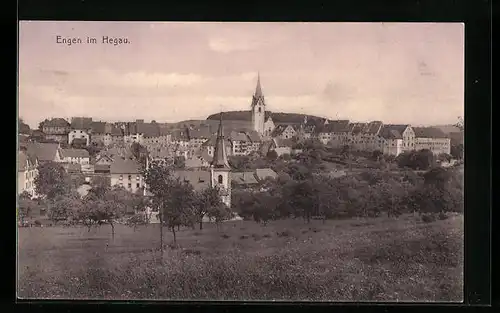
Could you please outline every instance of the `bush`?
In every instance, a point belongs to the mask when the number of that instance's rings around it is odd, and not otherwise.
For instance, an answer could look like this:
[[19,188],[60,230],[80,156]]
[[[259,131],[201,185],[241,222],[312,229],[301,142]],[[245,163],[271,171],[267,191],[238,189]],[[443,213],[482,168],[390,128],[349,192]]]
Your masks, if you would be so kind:
[[222,234],[221,237],[225,239],[231,238],[230,237],[230,236],[226,234]]
[[277,232],[277,236],[280,237],[288,237],[292,235],[290,231],[286,230],[285,231],[279,232]]
[[430,223],[435,221],[436,219],[435,215],[431,214],[423,214],[421,217],[422,221],[425,223]]

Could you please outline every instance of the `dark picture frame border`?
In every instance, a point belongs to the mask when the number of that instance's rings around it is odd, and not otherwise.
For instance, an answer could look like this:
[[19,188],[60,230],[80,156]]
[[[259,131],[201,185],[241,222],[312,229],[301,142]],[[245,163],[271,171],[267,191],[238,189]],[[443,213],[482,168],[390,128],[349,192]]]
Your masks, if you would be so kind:
[[[74,20],[97,21],[202,21],[283,22],[454,22],[465,24],[465,200],[465,279],[464,306],[487,306],[492,302],[491,287],[491,196],[491,160],[492,107],[491,66],[491,24],[492,0],[404,0],[383,2],[366,0],[339,1],[319,4],[309,1],[269,2],[257,3],[186,1],[172,3],[165,1],[118,2],[114,1],[67,0],[61,1],[34,0],[18,0],[18,20]],[[281,308],[285,310],[305,309],[309,310],[336,309],[374,312],[372,311],[409,310],[458,309],[462,304],[431,303],[427,304],[408,303],[400,304],[378,302],[374,303],[338,303],[332,304],[309,302],[217,302],[111,301],[82,301],[16,300],[16,227],[6,222],[11,227],[2,227],[7,236],[3,243],[4,255],[13,257],[8,260],[14,268],[5,274],[12,274],[12,280],[3,280],[2,299],[15,305],[20,311],[31,310],[42,312],[105,310],[117,311],[142,309],[155,310],[176,309],[192,311],[197,309],[223,311],[231,309],[244,310],[260,310]],[[17,112],[17,94],[18,82],[16,79],[16,116]],[[14,212],[12,205],[9,212]]]

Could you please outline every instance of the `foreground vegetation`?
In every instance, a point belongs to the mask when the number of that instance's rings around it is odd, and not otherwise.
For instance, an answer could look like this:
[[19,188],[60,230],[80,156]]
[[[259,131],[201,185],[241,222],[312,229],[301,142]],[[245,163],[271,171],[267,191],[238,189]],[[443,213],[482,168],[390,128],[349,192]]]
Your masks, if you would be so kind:
[[[116,237],[111,239],[109,225],[96,228],[89,232],[84,228],[19,228],[18,295],[23,298],[152,299],[319,300],[341,301],[346,300],[427,301],[460,301],[462,297],[462,271],[463,215],[450,213],[447,219],[426,223],[417,216],[410,214],[394,218],[380,217],[321,222],[313,221],[309,224],[293,219],[270,222],[267,226],[248,221],[223,223],[219,230],[207,223],[202,231],[186,229],[177,233],[178,246],[174,249],[167,249],[162,256],[158,249],[158,225],[141,226],[137,231],[122,225],[116,225]],[[172,241],[171,235],[166,239]]]

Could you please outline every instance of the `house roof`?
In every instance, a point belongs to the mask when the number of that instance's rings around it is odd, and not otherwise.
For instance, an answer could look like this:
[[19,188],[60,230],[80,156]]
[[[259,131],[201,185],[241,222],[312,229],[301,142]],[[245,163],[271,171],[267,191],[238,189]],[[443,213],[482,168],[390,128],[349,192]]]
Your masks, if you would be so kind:
[[315,131],[319,133],[346,132],[350,131],[349,130],[349,120],[333,120],[326,124],[322,124],[318,125],[315,127]]
[[18,130],[19,134],[24,134],[29,135],[31,132],[29,125],[26,124],[22,122],[20,122],[18,126]]
[[186,129],[177,129],[172,132],[172,140],[176,141],[177,140],[184,141],[188,141],[189,139],[188,134],[188,130]]
[[289,125],[290,124],[280,124],[279,126],[278,124],[272,132],[271,135],[272,137],[276,137],[282,135],[282,134]]
[[448,138],[444,132],[440,129],[436,127],[413,127],[414,132],[416,138]]
[[255,176],[255,173],[251,171],[246,171],[248,172],[236,172],[231,174],[231,182],[236,184],[245,185],[258,184],[258,182]]
[[112,126],[111,131],[111,135],[114,136],[123,136],[123,130],[118,127],[114,126]]
[[174,151],[172,149],[168,148],[160,148],[158,149],[151,149],[149,152],[150,159],[151,158],[155,159],[160,158],[166,158],[171,157],[174,155]]
[[141,172],[141,167],[139,163],[134,160],[128,159],[124,159],[119,157],[114,159],[113,163],[111,163],[110,169],[110,173],[113,174],[140,174]]
[[389,139],[402,139],[402,135],[403,133],[409,125],[397,125],[389,124],[387,125],[383,125],[379,133],[379,134],[382,138]]
[[36,164],[36,157],[34,156],[32,156],[23,151],[19,151],[18,154],[18,171],[21,172],[27,171],[26,170],[28,165],[29,166],[35,166]]
[[212,135],[211,130],[210,132],[210,127],[201,127],[197,129],[188,129],[187,131],[189,140],[190,139],[207,139],[211,137]]
[[59,147],[60,146],[56,143],[45,143],[31,142],[27,144],[27,150],[28,154],[35,157],[39,160],[42,161],[54,161]]
[[262,142],[262,139],[258,132],[254,130],[249,130],[245,131],[246,134],[250,140],[250,141],[255,142]]
[[97,134],[105,134],[106,132],[106,124],[105,122],[95,121],[96,122],[91,122],[91,125],[92,133]]
[[204,165],[208,166],[209,164],[207,160],[202,158],[200,155],[196,155],[196,156],[189,158],[188,157],[185,161],[185,167],[188,168],[198,168],[203,166]]
[[288,147],[290,147],[291,148],[294,144],[292,140],[291,139],[275,138],[273,139],[277,148]]
[[70,123],[66,120],[62,118],[52,118],[52,119],[44,121],[43,124],[44,127],[69,127],[70,125]]
[[182,181],[186,181],[192,184],[193,188],[197,191],[200,191],[210,186],[210,171],[201,170],[195,171],[181,170],[177,170],[173,172],[174,176],[178,178]]
[[243,132],[239,132],[233,131],[230,133],[230,137],[229,137],[231,141],[250,141],[246,134]]
[[92,129],[92,118],[88,117],[73,117],[71,120],[71,128],[74,129],[80,129],[85,130]]
[[97,172],[110,172],[110,165],[104,164],[95,164],[94,167],[94,171]]
[[275,145],[274,140],[267,140],[262,143],[260,147],[260,152],[264,154],[265,154]]
[[160,135],[160,128],[158,124],[154,123],[143,123],[139,122],[141,123],[135,123],[136,125],[136,129],[137,133],[142,133],[144,137],[150,137],[148,138],[155,137],[159,137]]
[[79,164],[67,163],[63,165],[67,172],[73,172],[73,173],[77,172],[81,172],[81,165]]
[[277,173],[273,170],[270,168],[260,168],[255,170],[255,174],[258,180],[263,180],[268,177],[275,178],[277,177]]
[[83,149],[60,149],[61,154],[64,159],[64,157],[79,158],[89,158],[90,156],[87,150]]
[[367,123],[364,129],[363,128],[363,133],[372,134],[376,135],[377,134],[378,134],[382,127],[383,123],[380,121],[374,121]]

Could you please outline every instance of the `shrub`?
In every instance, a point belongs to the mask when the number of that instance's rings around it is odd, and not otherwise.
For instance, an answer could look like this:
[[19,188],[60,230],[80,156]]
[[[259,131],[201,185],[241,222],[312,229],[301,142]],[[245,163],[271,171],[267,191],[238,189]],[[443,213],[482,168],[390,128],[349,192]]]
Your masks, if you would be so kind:
[[263,237],[265,238],[269,238],[272,236],[269,234],[264,234]]
[[225,239],[231,238],[230,237],[230,236],[226,234],[222,234],[221,237]]
[[435,221],[436,219],[435,215],[431,214],[423,214],[421,217],[422,221],[425,223],[430,223]]
[[252,238],[256,241],[260,240],[261,238],[262,237],[258,234],[252,234]]
[[248,235],[241,235],[239,238],[243,240],[246,239],[248,239]]
[[438,216],[439,221],[440,220],[444,220],[448,218],[447,214],[444,212],[440,212]]
[[288,237],[292,235],[290,231],[286,230],[285,231],[279,232],[277,232],[277,236],[280,237]]

